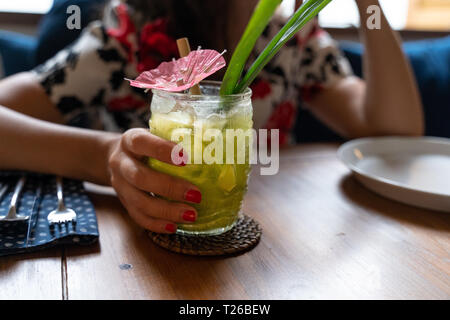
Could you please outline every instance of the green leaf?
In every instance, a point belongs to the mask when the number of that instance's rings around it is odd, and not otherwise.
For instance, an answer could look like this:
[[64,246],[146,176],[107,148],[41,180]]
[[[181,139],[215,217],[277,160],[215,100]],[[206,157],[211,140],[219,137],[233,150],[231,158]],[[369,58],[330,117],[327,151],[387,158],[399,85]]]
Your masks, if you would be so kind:
[[308,22],[313,18],[327,5],[333,0],[309,0],[304,2],[301,6],[288,21],[284,27],[279,31],[258,57],[249,69],[248,71],[239,83],[234,89],[233,93],[239,93],[244,91],[253,81],[259,73],[288,40],[289,40]]
[[241,76],[248,58],[254,47],[256,42],[266,27],[278,6],[282,0],[260,0],[254,11],[250,20],[233,54],[226,72],[224,76],[220,92],[221,95],[225,95],[232,94]]

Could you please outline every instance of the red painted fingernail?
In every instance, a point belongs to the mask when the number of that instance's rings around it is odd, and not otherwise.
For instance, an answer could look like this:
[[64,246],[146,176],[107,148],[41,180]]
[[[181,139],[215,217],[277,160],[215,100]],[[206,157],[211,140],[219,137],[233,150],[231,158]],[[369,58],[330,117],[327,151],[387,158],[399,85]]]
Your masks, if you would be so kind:
[[199,203],[201,202],[201,200],[202,196],[200,192],[196,190],[192,189],[187,191],[184,198],[186,198],[184,199],[190,202]]
[[168,224],[165,226],[165,230],[171,232],[171,233],[175,233],[177,228],[175,224]]
[[196,219],[196,215],[195,211],[191,210],[188,210],[184,212],[182,217],[183,219],[184,220],[190,222],[194,222]]

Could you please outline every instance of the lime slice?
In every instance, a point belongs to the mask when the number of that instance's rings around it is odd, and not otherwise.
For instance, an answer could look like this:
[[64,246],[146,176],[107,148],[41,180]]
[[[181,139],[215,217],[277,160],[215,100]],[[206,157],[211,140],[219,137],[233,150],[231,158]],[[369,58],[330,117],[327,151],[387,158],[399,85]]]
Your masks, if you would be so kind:
[[223,190],[229,192],[231,192],[236,185],[236,175],[234,165],[224,165],[218,178],[218,180],[217,185]]

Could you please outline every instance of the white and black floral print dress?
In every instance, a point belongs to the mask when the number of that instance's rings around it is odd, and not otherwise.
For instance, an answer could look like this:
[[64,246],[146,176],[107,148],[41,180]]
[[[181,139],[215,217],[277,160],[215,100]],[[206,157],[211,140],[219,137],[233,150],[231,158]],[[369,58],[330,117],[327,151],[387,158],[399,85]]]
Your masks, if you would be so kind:
[[[122,131],[134,127],[146,127],[150,116],[149,110],[150,98],[143,90],[131,87],[123,78],[135,78],[142,71],[156,68],[161,62],[170,60],[177,55],[176,41],[167,34],[166,19],[159,19],[147,24],[138,32],[131,21],[124,6],[117,6],[117,13],[120,23],[118,29],[106,29],[101,21],[94,21],[85,29],[79,39],[48,61],[33,70],[52,101],[59,109],[68,125],[112,131]],[[350,75],[351,71],[349,64],[328,34],[320,28],[314,19],[299,32],[296,37],[287,43],[252,84],[255,128],[280,129],[280,146],[292,142],[291,131],[295,124],[296,114],[302,100],[306,101],[323,89]],[[257,44],[253,55],[254,59],[281,27],[283,23],[275,18],[267,28]]]

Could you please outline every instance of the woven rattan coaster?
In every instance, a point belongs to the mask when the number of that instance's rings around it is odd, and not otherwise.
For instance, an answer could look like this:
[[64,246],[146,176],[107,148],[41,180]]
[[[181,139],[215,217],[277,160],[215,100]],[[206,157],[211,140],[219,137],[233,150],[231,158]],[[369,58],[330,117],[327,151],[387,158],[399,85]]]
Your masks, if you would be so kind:
[[238,220],[233,228],[224,234],[213,236],[188,236],[176,234],[162,234],[149,232],[151,239],[160,246],[174,252],[190,255],[203,256],[235,255],[249,250],[258,244],[262,233],[262,230],[257,222],[252,218],[246,215],[242,215]]

